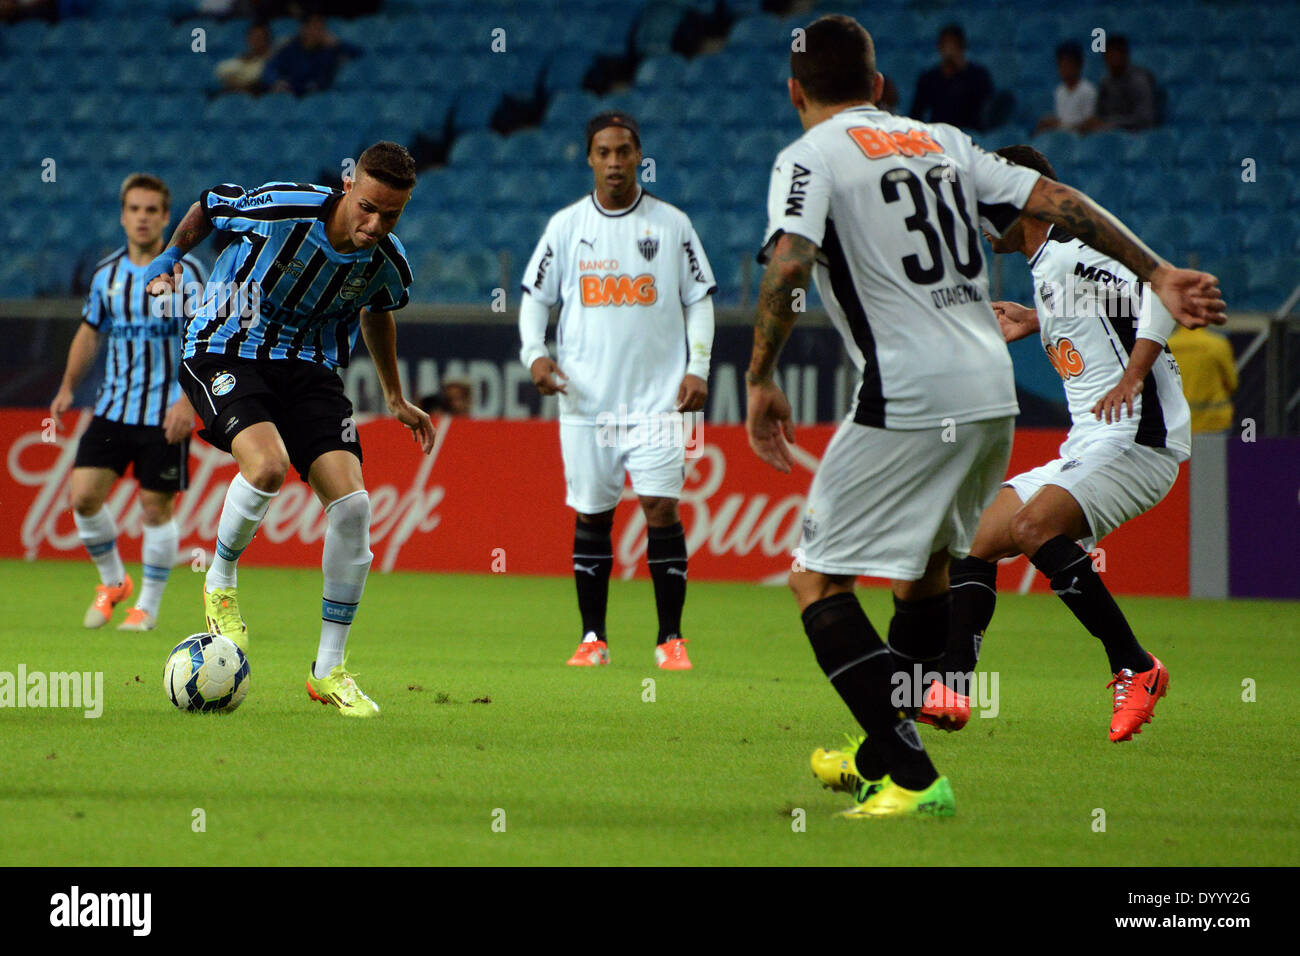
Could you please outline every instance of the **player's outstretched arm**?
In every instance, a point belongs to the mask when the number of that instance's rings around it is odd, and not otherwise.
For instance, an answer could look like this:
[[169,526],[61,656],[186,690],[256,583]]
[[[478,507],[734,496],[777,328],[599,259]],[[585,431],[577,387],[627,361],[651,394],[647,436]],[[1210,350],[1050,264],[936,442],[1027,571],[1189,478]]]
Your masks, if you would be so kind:
[[746,427],[751,447],[761,459],[786,474],[794,463],[787,444],[794,441],[794,433],[789,403],[772,378],[777,359],[797,318],[794,307],[796,290],[806,290],[818,250],[816,244],[801,236],[785,233],[777,240],[761,282],[751,362],[746,374],[748,393]]
[[404,398],[397,366],[395,322],[390,311],[361,310],[361,329],[364,340],[379,377],[387,408],[394,417],[409,429],[425,454],[431,453],[435,435],[431,421],[427,413]]
[[175,230],[167,248],[148,265],[143,278],[150,295],[163,295],[180,289],[183,283],[179,266],[180,259],[204,240],[213,230],[213,226],[199,204],[195,201]]
[[1118,219],[1084,194],[1070,187],[1043,177],[1037,181],[1022,210],[1032,217],[1056,224],[1095,250],[1115,259],[1130,269],[1142,281],[1148,282],[1176,320],[1186,327],[1195,328],[1210,324],[1223,324],[1226,320],[1225,305],[1215,277],[1207,273],[1174,267],[1159,257]]
[[64,375],[59,389],[50,406],[50,414],[58,427],[62,415],[72,407],[75,389],[92,366],[101,340],[101,334],[89,324],[82,323],[79,328],[70,346]]

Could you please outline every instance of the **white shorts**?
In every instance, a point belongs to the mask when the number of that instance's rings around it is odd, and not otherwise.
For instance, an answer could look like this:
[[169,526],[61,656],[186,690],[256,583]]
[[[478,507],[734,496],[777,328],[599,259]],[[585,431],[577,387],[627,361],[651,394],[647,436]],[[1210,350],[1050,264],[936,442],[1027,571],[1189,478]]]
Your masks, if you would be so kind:
[[809,492],[798,556],[807,569],[831,575],[866,575],[904,581],[921,579],[932,553],[946,549],[956,558],[968,554],[982,513],[1005,477],[1013,438],[1013,419],[1009,417],[941,428],[914,430],[886,430],[844,421],[837,430],[823,456]]
[[1022,502],[1027,501],[1039,488],[1049,484],[1063,488],[1079,503],[1092,535],[1079,543],[1090,552],[1101,539],[1125,522],[1151,509],[1167,495],[1178,477],[1180,458],[1170,449],[1148,447],[1130,442],[1098,441],[1079,450],[1074,457],[1059,459],[1009,479],[1004,485],[1013,489]]
[[680,498],[684,480],[685,447],[681,442],[672,440],[665,429],[663,436],[631,429],[621,436],[611,430],[592,425],[560,423],[561,448],[567,489],[566,504],[582,514],[598,514],[615,508],[621,499],[626,476],[630,476],[635,494],[650,497]]

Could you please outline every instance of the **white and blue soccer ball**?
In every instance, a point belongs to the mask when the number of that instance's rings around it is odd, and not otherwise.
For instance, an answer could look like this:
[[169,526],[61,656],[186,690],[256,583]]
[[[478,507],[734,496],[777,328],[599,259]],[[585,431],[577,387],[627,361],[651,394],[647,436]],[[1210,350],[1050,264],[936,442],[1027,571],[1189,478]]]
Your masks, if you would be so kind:
[[207,712],[230,712],[238,708],[248,693],[250,680],[250,666],[245,654],[232,640],[217,634],[203,633],[191,635],[175,646],[169,654],[164,669],[164,688],[171,702],[182,711]]

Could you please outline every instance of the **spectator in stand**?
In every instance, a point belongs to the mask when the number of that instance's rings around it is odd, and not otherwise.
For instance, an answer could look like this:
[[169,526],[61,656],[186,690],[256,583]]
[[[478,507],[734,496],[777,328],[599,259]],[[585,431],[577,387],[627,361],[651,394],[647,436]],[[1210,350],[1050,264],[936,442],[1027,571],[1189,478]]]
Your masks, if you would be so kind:
[[1233,426],[1233,396],[1239,384],[1232,346],[1225,337],[1205,329],[1190,330],[1178,327],[1167,341],[1180,368],[1184,393],[1191,411],[1191,429],[1193,433],[1224,433]]
[[0,22],[11,23],[28,18],[43,18],[52,23],[59,19],[59,3],[55,0],[0,0]]
[[276,52],[266,65],[262,80],[271,92],[289,91],[299,96],[327,89],[331,86],[339,65],[344,58],[358,56],[363,52],[359,47],[341,41],[329,31],[323,16],[317,13],[310,13],[302,20],[299,34]]
[[246,49],[241,55],[218,62],[215,73],[226,91],[255,93],[262,92],[264,68],[273,55],[272,36],[269,25],[265,23],[253,23],[246,33]]
[[937,44],[941,62],[918,79],[910,117],[933,123],[947,123],[969,131],[985,129],[985,114],[994,91],[990,73],[982,66],[966,60],[966,36],[960,25],[950,23],[939,32]]
[[1096,113],[1098,94],[1096,86],[1082,76],[1084,58],[1082,45],[1072,41],[1061,44],[1056,51],[1056,63],[1060,81],[1054,92],[1055,113],[1042,117],[1034,133],[1052,129],[1080,130]]
[[472,410],[472,390],[469,382],[462,379],[448,379],[439,392],[422,397],[419,404],[422,410],[431,415],[442,413],[452,416],[468,416]]
[[1101,81],[1098,98],[1097,115],[1084,126],[1085,131],[1108,129],[1118,129],[1133,131],[1150,128],[1157,124],[1156,84],[1151,72],[1130,63],[1128,39],[1122,35],[1115,35],[1108,39],[1104,54],[1108,73]]

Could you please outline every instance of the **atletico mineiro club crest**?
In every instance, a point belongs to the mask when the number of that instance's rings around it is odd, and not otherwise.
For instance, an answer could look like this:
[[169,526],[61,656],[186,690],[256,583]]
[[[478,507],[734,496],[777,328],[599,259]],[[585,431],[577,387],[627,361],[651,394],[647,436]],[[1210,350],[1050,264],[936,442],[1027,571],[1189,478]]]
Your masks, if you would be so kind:
[[653,260],[659,248],[659,239],[647,237],[638,240],[638,248],[643,257],[648,261]]

